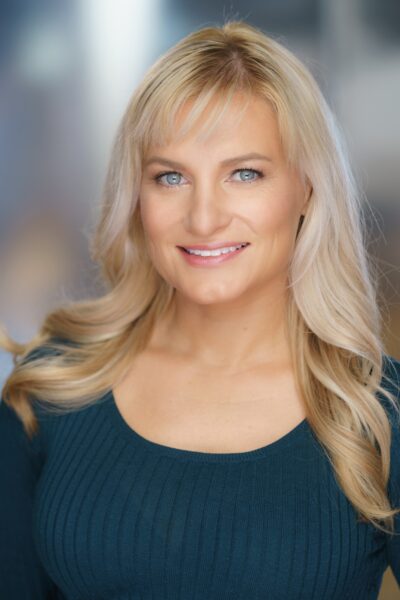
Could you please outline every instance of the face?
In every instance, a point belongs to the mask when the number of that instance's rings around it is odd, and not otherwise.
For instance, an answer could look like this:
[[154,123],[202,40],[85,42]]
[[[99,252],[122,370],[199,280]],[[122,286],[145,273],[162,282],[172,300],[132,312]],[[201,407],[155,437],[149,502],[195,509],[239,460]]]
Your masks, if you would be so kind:
[[[288,168],[283,155],[276,118],[270,106],[262,99],[253,97],[238,122],[240,97],[236,96],[213,133],[206,139],[196,138],[200,122],[182,139],[172,141],[165,146],[152,146],[144,158],[139,202],[148,253],[157,271],[182,296],[198,304],[226,303],[279,289],[284,290],[287,284],[288,266],[293,253],[300,215],[304,214],[311,189],[302,186],[298,173]],[[196,246],[203,248],[212,245],[227,247],[244,243],[248,244],[240,250],[217,257],[194,257],[181,249]]]

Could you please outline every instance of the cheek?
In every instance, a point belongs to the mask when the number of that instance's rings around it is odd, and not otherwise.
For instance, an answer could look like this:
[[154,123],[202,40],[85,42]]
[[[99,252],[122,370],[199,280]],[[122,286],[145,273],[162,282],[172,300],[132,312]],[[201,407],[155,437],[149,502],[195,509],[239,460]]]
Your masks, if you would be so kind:
[[253,209],[250,216],[251,226],[257,239],[261,241],[262,248],[256,268],[264,270],[269,276],[285,272],[293,255],[297,228],[297,218],[296,197],[292,189],[287,189],[277,186],[275,191],[270,190],[268,194],[253,205]]
[[251,220],[257,232],[274,235],[272,234],[280,232],[290,230],[293,226],[295,209],[295,205],[292,198],[288,195],[276,194],[267,198],[263,198],[260,202],[254,205],[254,209],[251,212]]
[[[174,258],[174,254],[169,251],[165,253],[165,241],[167,243],[173,229],[173,223],[171,211],[161,205],[159,198],[155,198],[150,195],[140,196],[140,211],[147,251],[151,261],[158,272],[164,279],[171,282],[171,262]],[[170,243],[172,248],[173,242]]]
[[172,216],[171,211],[161,205],[159,199],[155,199],[150,195],[144,195],[146,196],[141,196],[140,205],[141,218],[145,235],[149,244],[151,244],[151,240],[155,241],[164,237],[171,229],[170,227],[172,222],[171,218]]

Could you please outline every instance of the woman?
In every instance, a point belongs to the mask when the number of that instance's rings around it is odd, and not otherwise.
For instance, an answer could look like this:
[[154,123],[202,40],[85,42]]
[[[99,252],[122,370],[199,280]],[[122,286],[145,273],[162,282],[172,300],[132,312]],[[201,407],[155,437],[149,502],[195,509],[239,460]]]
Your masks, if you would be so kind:
[[108,286],[103,296],[61,307],[47,315],[35,340],[22,346],[4,337],[3,345],[19,359],[4,385],[1,411],[2,510],[2,591],[5,598],[204,599],[376,599],[384,571],[389,564],[400,583],[400,492],[399,361],[384,353],[373,277],[364,242],[360,198],[336,123],[312,75],[286,48],[247,23],[230,21],[219,27],[206,27],[187,36],[155,63],[135,92],[119,128],[107,178],[101,215],[93,238],[92,253]]

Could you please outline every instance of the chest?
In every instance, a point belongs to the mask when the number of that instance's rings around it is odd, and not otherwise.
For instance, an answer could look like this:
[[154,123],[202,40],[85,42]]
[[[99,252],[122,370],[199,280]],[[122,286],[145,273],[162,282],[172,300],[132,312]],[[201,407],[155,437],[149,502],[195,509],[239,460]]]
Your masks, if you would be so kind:
[[144,444],[130,443],[130,438],[113,429],[110,410],[105,406],[60,419],[58,427],[49,441],[46,460],[37,489],[34,508],[35,538],[45,568],[69,598],[89,599],[94,598],[214,598],[242,600],[261,598],[348,600],[357,597],[368,599],[377,597],[368,591],[383,571],[384,546],[365,523],[356,523],[354,511],[338,487],[326,460],[306,436],[291,446],[265,454],[264,458],[247,461],[217,462],[170,459],[160,449],[151,453]]
[[113,390],[116,405],[122,417],[130,427],[149,440],[177,448],[208,452],[239,452],[251,450],[273,442],[286,434],[305,418],[305,406],[296,387],[293,375],[287,368],[273,371],[260,367],[238,373],[224,373],[216,368],[204,370],[165,360],[142,358],[138,360],[125,378]]

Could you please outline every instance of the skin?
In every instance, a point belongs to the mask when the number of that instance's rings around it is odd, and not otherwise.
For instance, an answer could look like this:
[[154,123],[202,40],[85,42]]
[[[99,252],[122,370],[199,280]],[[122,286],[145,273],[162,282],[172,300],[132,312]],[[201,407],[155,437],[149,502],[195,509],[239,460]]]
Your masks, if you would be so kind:
[[[153,347],[183,357],[203,370],[218,367],[224,374],[233,374],[262,365],[266,367],[291,363],[285,330],[288,266],[294,251],[296,234],[301,214],[305,214],[311,193],[309,184],[303,186],[297,171],[289,170],[283,154],[276,117],[270,106],[262,99],[254,96],[238,123],[236,110],[241,106],[241,96],[237,94],[218,126],[206,140],[197,138],[198,123],[184,139],[171,141],[167,146],[150,148],[144,161],[139,203],[148,252],[156,269],[176,290],[176,300],[171,311],[155,328],[151,343]],[[189,265],[176,247],[207,242],[232,240],[251,243],[239,256],[212,268],[200,268]],[[225,159],[254,152],[270,157],[271,161],[257,159],[243,160],[225,166],[221,164]],[[154,155],[180,163],[181,168],[174,168],[161,163],[145,164]],[[164,171],[172,171],[175,175],[163,176],[158,184],[153,178]],[[264,172],[261,177],[247,169],[256,169]],[[186,105],[178,118],[185,116]],[[235,169],[246,169],[240,173]]]

